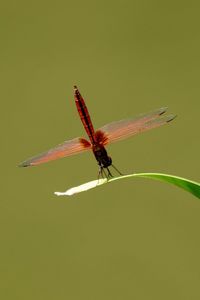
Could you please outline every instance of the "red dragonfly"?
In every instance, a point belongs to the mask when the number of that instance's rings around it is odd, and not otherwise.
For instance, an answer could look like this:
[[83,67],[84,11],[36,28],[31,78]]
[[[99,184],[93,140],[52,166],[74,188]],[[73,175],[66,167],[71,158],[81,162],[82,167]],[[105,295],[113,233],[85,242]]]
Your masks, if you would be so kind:
[[[108,156],[105,146],[110,143],[127,138],[131,136],[160,126],[168,123],[174,119],[175,115],[162,115],[166,112],[167,108],[162,108],[134,118],[122,120],[108,124],[95,131],[87,108],[85,102],[76,86],[74,86],[74,95],[75,101],[79,115],[87,134],[89,138],[89,141],[80,137],[67,141],[48,151],[33,157],[23,162],[18,166],[22,167],[35,166],[49,161],[79,153],[88,150],[92,150],[99,166],[99,175],[109,177],[113,177],[108,167],[112,166],[116,171],[122,175],[116,167],[112,164],[112,160],[110,156]],[[107,170],[107,175],[105,170]]]

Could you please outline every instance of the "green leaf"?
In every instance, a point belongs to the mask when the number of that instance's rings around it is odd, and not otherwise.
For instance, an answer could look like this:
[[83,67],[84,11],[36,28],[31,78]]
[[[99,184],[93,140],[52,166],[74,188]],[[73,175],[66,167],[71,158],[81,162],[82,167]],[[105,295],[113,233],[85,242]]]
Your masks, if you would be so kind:
[[200,199],[200,184],[196,182],[180,177],[177,176],[158,173],[138,173],[136,174],[130,174],[112,178],[108,180],[106,179],[101,179],[92,181],[70,189],[65,192],[55,192],[55,194],[59,196],[64,195],[70,196],[99,186],[104,184],[113,182],[114,181],[128,178],[133,177],[137,177],[148,178],[161,181],[170,183],[175,185],[189,192],[195,196]]
[[136,174],[137,177],[149,178],[161,181],[170,183],[179,187],[189,192],[195,196],[200,199],[200,184],[194,181],[189,180],[184,178],[172,175],[157,173],[139,173],[141,174]]

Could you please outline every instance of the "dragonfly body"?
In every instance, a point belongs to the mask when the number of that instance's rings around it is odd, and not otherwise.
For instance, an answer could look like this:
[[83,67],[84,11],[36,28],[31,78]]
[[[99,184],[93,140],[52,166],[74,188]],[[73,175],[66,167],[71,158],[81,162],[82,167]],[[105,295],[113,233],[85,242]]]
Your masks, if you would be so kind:
[[105,148],[103,145],[103,141],[105,144],[104,134],[100,132],[95,132],[89,113],[84,100],[81,95],[76,86],[74,86],[74,93],[75,101],[77,108],[78,112],[84,127],[92,145],[92,150],[100,168],[100,173],[103,167],[104,168],[108,169],[107,168],[112,165],[112,161],[111,157],[109,157]]
[[[76,105],[79,115],[89,139],[89,141],[83,138],[76,138],[65,142],[43,153],[33,157],[21,163],[19,166],[24,167],[33,166],[53,160],[72,155],[88,150],[92,150],[100,168],[99,173],[103,176],[104,173],[107,177],[112,176],[108,167],[112,166],[121,174],[113,165],[111,157],[107,153],[105,146],[110,143],[127,138],[138,133],[152,129],[168,123],[176,117],[173,115],[162,115],[166,112],[167,108],[161,108],[152,112],[140,116],[132,119],[122,120],[108,124],[95,131],[87,108],[84,100],[76,86],[74,86],[74,96]],[[108,174],[106,174],[104,169],[107,169]]]

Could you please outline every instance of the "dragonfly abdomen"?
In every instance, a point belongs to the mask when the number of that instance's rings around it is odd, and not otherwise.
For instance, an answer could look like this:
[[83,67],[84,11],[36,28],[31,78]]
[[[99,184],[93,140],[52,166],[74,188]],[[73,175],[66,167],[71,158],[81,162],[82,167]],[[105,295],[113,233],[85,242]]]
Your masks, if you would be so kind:
[[95,141],[95,132],[92,124],[91,119],[89,115],[89,113],[84,100],[81,95],[76,86],[74,86],[74,93],[75,101],[79,115],[86,131],[90,140],[94,145]]

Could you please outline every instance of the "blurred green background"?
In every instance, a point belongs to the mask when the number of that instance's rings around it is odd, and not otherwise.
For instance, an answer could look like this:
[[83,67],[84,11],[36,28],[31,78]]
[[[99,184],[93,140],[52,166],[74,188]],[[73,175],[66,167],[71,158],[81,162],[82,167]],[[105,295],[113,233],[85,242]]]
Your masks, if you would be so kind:
[[73,98],[73,85],[77,84],[86,101],[96,128],[112,121],[130,117],[167,105],[170,111],[179,117],[169,125],[107,147],[116,166],[123,172],[162,172],[176,175],[199,181],[199,120],[200,96],[199,77],[200,61],[199,12],[200,6],[198,1],[102,1],[73,1],[5,1],[1,3],[1,93],[1,168],[0,235],[1,239],[0,256],[0,299],[12,299],[47,300],[56,299],[138,299],[200,299],[200,244],[199,240],[200,214],[200,203],[195,197],[173,186],[145,179],[124,180],[69,198],[59,198],[52,194],[97,178],[98,167],[91,152],[59,160],[33,168],[20,169],[15,166],[25,159],[50,148],[67,139],[86,135],[78,116]]

